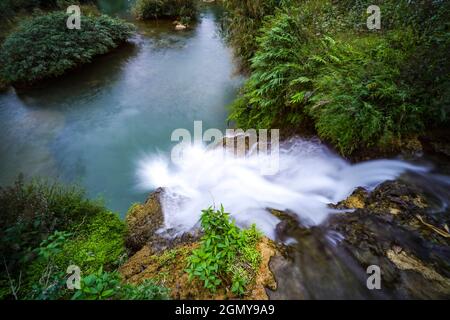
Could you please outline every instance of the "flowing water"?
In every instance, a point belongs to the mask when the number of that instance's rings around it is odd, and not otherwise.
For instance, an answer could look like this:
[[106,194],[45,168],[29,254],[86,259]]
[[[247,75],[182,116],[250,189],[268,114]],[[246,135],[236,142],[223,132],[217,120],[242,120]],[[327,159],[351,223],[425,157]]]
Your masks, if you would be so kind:
[[[138,34],[126,45],[69,74],[31,90],[0,93],[0,186],[12,183],[20,172],[27,177],[37,176],[57,178],[65,182],[75,182],[86,188],[91,197],[103,197],[108,207],[123,214],[133,202],[142,202],[148,194],[136,188],[135,165],[143,154],[167,153],[173,144],[170,140],[172,131],[178,128],[193,129],[194,120],[202,120],[205,128],[226,128],[227,105],[233,101],[242,79],[235,75],[231,52],[225,45],[218,32],[217,21],[220,11],[214,6],[208,6],[203,11],[200,21],[189,31],[176,32],[171,21],[138,23]],[[132,20],[128,10],[130,1],[99,1],[100,7],[105,12]]]
[[261,161],[270,156],[259,157],[256,151],[244,157],[237,157],[232,154],[224,154],[221,148],[209,149],[205,147],[191,146],[185,151],[183,161],[176,165],[172,164],[169,158],[160,156],[142,158],[138,168],[140,187],[147,191],[163,186],[166,190],[163,200],[166,228],[178,230],[182,232],[188,231],[197,226],[202,210],[212,205],[218,206],[223,205],[240,226],[247,227],[254,223],[270,237],[275,238],[276,225],[281,221],[270,213],[267,208],[283,211],[288,211],[296,215],[303,225],[318,225],[334,212],[329,206],[345,199],[359,186],[371,190],[386,180],[394,180],[400,177],[409,178],[411,183],[424,184],[443,187],[432,192],[437,196],[441,195],[437,206],[439,213],[446,210],[449,198],[450,176],[432,175],[433,167],[429,164],[414,164],[400,160],[380,160],[351,164],[332,152],[317,140],[307,140],[299,138],[294,138],[281,144],[279,155],[279,171],[273,175],[265,175],[261,168]]

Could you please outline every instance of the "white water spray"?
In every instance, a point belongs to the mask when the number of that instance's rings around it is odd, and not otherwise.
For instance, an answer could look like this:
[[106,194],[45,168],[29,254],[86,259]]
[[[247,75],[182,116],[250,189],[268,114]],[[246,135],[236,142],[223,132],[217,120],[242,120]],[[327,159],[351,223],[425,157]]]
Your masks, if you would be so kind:
[[166,227],[182,232],[191,230],[199,221],[201,210],[213,205],[218,208],[221,203],[240,227],[247,227],[254,222],[268,237],[274,238],[274,230],[279,220],[267,211],[268,208],[284,211],[288,210],[297,215],[302,222],[308,225],[320,224],[333,210],[327,205],[344,200],[358,187],[372,189],[384,181],[394,179],[407,171],[426,172],[430,169],[395,160],[385,160],[371,161],[352,165],[330,151],[317,141],[295,139],[280,145],[280,172],[273,176],[262,176],[257,155],[251,155],[244,158],[237,158],[231,155],[224,158],[222,149],[209,149],[196,146],[188,149],[184,156],[184,161],[176,166],[172,166],[169,159],[161,157],[145,158],[140,161],[138,171],[139,187],[149,191],[162,186],[166,189],[162,202]]

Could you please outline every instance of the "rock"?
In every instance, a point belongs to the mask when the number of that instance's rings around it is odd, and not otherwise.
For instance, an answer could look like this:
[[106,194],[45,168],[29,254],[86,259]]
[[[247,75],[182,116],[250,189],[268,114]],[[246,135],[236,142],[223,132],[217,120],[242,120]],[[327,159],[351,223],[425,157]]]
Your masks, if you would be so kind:
[[155,231],[162,227],[164,222],[164,217],[160,200],[160,198],[164,191],[163,189],[159,189],[151,194],[144,204],[136,204],[132,206],[127,214],[125,221],[128,227],[128,234],[126,240],[126,246],[131,252],[135,252],[141,249],[151,241],[155,235]]
[[[139,284],[147,279],[151,279],[169,288],[173,299],[209,299],[220,300],[236,298],[231,292],[222,288],[213,293],[205,289],[202,282],[196,279],[189,281],[188,275],[185,270],[187,266],[187,260],[194,249],[198,248],[198,242],[187,244],[179,244],[170,249],[159,251],[153,250],[150,246],[146,245],[118,269],[126,283]],[[247,294],[243,299],[256,300],[262,300],[269,299],[264,288],[268,287],[275,290],[276,284],[268,265],[271,258],[280,254],[273,242],[264,237],[257,246],[262,255],[262,261],[256,277],[255,283],[250,287]]]
[[418,137],[411,137],[407,138],[403,138],[400,144],[400,149],[402,153],[403,154],[409,156],[419,156],[423,154],[423,146]]
[[434,154],[445,157],[450,158],[450,140],[448,139],[449,135],[449,128],[444,128],[446,129],[435,130],[432,132],[427,132],[425,136],[420,137],[423,146],[425,151],[431,154]]
[[[204,289],[203,283],[197,280],[189,281],[188,276],[185,270],[187,266],[187,258],[191,255],[193,250],[198,247],[201,234],[199,230],[195,230],[190,233],[173,236],[170,230],[160,230],[164,225],[164,218],[161,201],[164,194],[163,188],[152,193],[144,204],[136,204],[131,207],[126,217],[126,221],[128,228],[128,235],[126,239],[126,245],[130,252],[131,258],[118,269],[127,283],[138,284],[147,279],[151,279],[169,288],[173,299],[223,299],[238,298],[229,291],[222,288],[215,293],[211,293]],[[248,289],[245,299],[257,300],[268,299],[266,288],[276,289],[276,283],[269,267],[269,262],[273,256],[281,255],[271,240],[264,238],[257,244],[262,256],[260,267],[255,275],[255,281]]]
[[248,300],[268,300],[268,296],[266,291],[266,287],[271,290],[276,290],[277,286],[274,276],[269,266],[271,259],[275,257],[280,256],[280,253],[276,247],[274,243],[267,238],[263,237],[258,245],[257,250],[261,253],[262,259],[259,270],[256,275],[255,283],[252,288],[249,289],[250,293],[247,297]]
[[187,26],[183,24],[179,23],[177,23],[175,27],[176,28],[174,29],[179,31],[187,29]]
[[151,194],[144,204],[135,204],[130,208],[125,220],[128,228],[128,234],[126,238],[126,246],[132,255],[147,245],[156,251],[162,251],[170,249],[181,244],[190,244],[197,241],[201,236],[200,230],[194,230],[181,234],[174,234],[173,230],[160,230],[164,225],[164,216],[162,208],[161,199],[164,195],[164,189],[160,188]]
[[335,206],[332,206],[338,209],[360,209],[364,208],[366,199],[368,198],[369,194],[364,188],[358,188],[347,199],[341,202]]
[[[352,211],[332,215],[323,225],[307,229],[300,225],[295,226],[291,223],[281,222],[284,226],[277,229],[279,239],[293,239],[295,243],[288,246],[286,257],[281,256],[273,259],[270,266],[275,276],[278,286],[277,290],[268,294],[271,299],[422,299],[450,299],[450,240],[445,225],[450,224],[448,215],[434,215],[427,197],[423,198],[424,191],[400,181],[390,181],[382,184],[370,194],[360,189],[335,207],[342,209],[348,208]],[[380,266],[382,276],[382,290],[369,290],[366,286],[367,276],[366,269],[372,265]],[[277,217],[283,220],[283,215],[278,213]]]

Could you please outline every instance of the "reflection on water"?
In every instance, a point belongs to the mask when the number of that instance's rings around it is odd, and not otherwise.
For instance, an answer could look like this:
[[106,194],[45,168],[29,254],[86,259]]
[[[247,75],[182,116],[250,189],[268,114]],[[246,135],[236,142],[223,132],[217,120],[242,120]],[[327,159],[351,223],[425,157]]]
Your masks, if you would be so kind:
[[97,5],[102,12],[109,15],[117,15],[122,17],[129,16],[129,11],[135,1],[136,0],[98,0],[96,1]]
[[[12,90],[0,95],[0,185],[9,184],[21,171],[27,176],[47,176],[56,177],[68,182],[78,182],[86,188],[91,196],[103,196],[111,209],[124,213],[132,202],[143,201],[146,195],[135,189],[135,168],[137,159],[144,153],[167,153],[173,145],[170,141],[171,132],[178,127],[192,130],[194,120],[203,120],[205,128],[225,128],[227,113],[226,107],[234,98],[242,79],[233,75],[234,68],[231,53],[217,34],[214,12],[207,8],[196,26],[191,31],[175,32],[171,22],[138,23],[138,33],[130,43],[61,78],[41,84],[38,88],[19,92]],[[100,1],[105,12],[120,13],[129,6],[123,1]]]

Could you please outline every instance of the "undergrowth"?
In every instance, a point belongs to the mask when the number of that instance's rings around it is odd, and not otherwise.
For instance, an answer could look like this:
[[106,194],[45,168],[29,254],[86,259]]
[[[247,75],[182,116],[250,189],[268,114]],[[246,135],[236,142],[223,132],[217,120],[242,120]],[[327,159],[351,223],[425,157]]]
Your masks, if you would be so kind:
[[[385,150],[396,147],[402,140],[448,124],[450,100],[450,63],[446,56],[450,49],[450,37],[449,26],[450,6],[448,2],[410,1],[361,1],[351,0],[339,2],[328,0],[284,1],[274,11],[256,19],[260,26],[256,34],[251,30],[238,32],[243,36],[252,35],[248,40],[256,48],[243,55],[251,64],[251,75],[237,100],[232,104],[230,117],[240,128],[272,128],[291,129],[314,126],[320,138],[332,143],[343,155],[351,155],[356,151],[371,148]],[[380,4],[382,12],[382,30],[370,31],[366,28],[367,7],[371,4]],[[242,4],[239,10],[230,11],[233,16],[245,15],[246,5]],[[235,45],[239,46],[239,35],[235,35]],[[252,19],[252,14],[246,14],[247,19]]]
[[248,287],[254,280],[257,271],[261,262],[261,253],[255,248],[261,236],[255,225],[248,229],[242,230],[237,227],[234,222],[224,210],[222,205],[219,211],[212,208],[202,211],[201,224],[204,234],[201,240],[200,248],[194,250],[188,260],[188,267],[187,271],[190,279],[197,278],[203,282],[205,288],[214,292],[219,287],[230,287],[232,292],[237,295],[244,295]]

